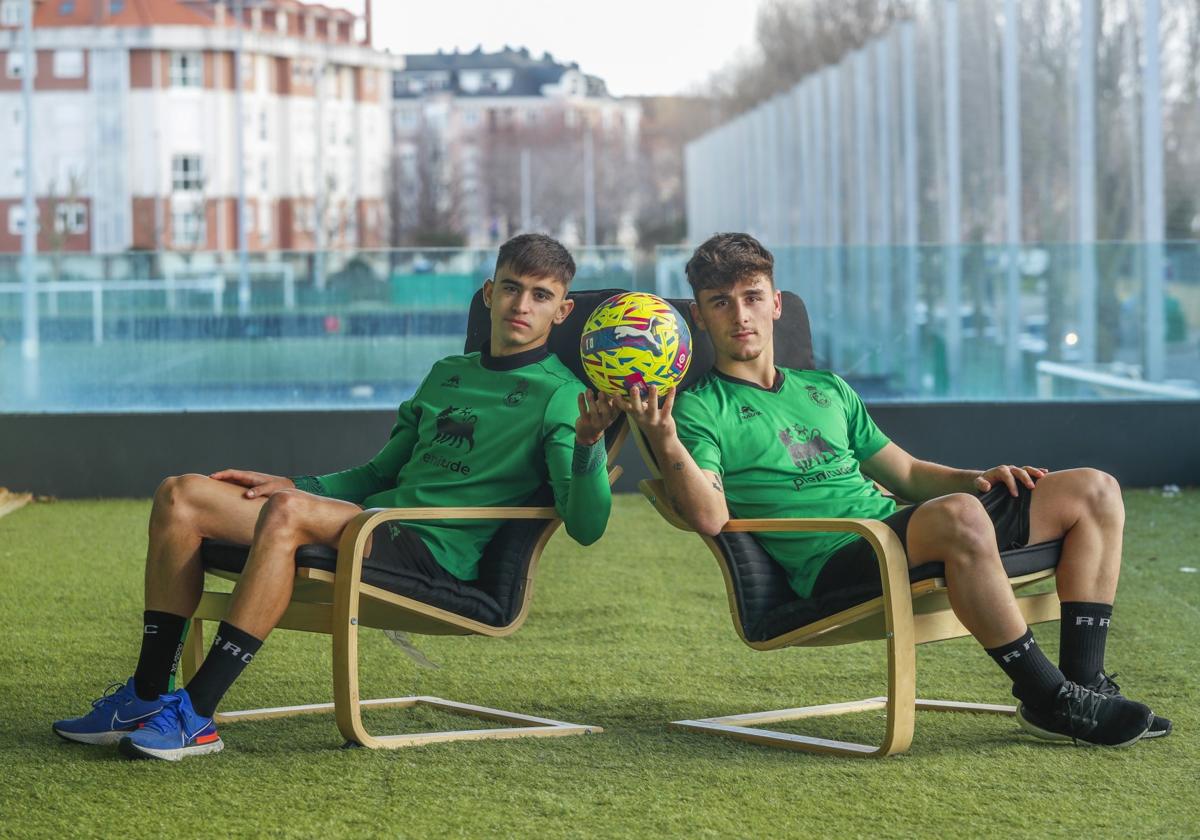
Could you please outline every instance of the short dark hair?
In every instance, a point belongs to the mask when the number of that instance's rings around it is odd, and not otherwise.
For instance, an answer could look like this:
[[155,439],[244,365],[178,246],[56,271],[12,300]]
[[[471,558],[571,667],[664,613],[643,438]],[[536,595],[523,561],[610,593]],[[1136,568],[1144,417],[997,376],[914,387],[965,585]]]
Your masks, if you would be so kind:
[[763,273],[773,285],[774,257],[758,240],[748,234],[735,232],[715,234],[697,248],[686,265],[685,272],[697,300],[700,291],[727,288],[748,277]]
[[526,233],[512,237],[500,246],[495,267],[495,275],[499,274],[501,267],[506,266],[517,276],[555,279],[568,288],[576,270],[575,262],[565,247],[556,240],[543,234]]

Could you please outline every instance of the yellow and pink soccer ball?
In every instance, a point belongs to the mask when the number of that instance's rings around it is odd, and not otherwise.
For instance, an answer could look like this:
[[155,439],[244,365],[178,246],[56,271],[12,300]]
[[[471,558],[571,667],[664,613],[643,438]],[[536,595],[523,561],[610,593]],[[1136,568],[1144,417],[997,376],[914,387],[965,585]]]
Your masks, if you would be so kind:
[[613,395],[624,395],[636,387],[646,388],[656,384],[660,395],[677,386],[685,376],[691,359],[691,336],[685,320],[677,310],[662,298],[646,293],[630,292],[616,295],[602,302],[585,322],[581,339],[581,359],[585,371],[597,390]]

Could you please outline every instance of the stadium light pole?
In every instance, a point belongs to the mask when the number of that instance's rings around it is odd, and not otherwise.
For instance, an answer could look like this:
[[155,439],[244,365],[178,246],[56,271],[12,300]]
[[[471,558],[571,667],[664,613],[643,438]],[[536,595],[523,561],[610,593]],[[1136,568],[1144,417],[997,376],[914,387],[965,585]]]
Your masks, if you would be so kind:
[[945,355],[947,387],[951,394],[958,389],[961,360],[961,284],[962,280],[961,225],[962,166],[961,155],[961,103],[958,0],[943,0],[943,62],[945,83],[944,98],[944,111],[946,142],[946,213],[944,219],[944,281],[946,321],[945,334]]
[[1160,0],[1145,0],[1144,15],[1142,99],[1143,190],[1145,205],[1143,220],[1145,287],[1144,310],[1145,376],[1149,381],[1162,381],[1166,375],[1164,291],[1164,208],[1163,141],[1160,26]]
[[251,293],[249,279],[246,228],[245,166],[244,155],[244,96],[243,89],[244,77],[242,64],[243,56],[244,0],[235,0],[235,52],[234,73],[235,95],[235,164],[237,191],[236,210],[237,223],[238,273],[238,307],[240,315],[247,315],[250,309]]
[[1020,316],[1020,282],[1018,260],[1021,236],[1021,201],[1020,168],[1021,151],[1019,57],[1020,53],[1019,36],[1020,23],[1019,0],[1005,0],[1005,26],[1003,38],[1003,115],[1006,224],[1006,257],[1005,370],[1009,396],[1015,396],[1021,387],[1021,362],[1019,342]]
[[532,217],[531,152],[526,148],[521,150],[520,161],[520,173],[521,181],[520,186],[521,216],[522,232],[530,232],[533,226]]
[[35,361],[39,356],[40,349],[36,279],[37,220],[34,196],[33,117],[33,79],[35,70],[32,20],[34,8],[33,0],[25,0],[22,16],[22,98],[24,113],[24,140],[23,159],[24,173],[22,252],[22,319],[23,323],[22,356],[26,361]]
[[589,117],[585,114],[583,138],[584,196],[585,247],[591,248],[596,245],[596,213],[593,128]]
[[1081,0],[1080,44],[1077,95],[1077,153],[1079,158],[1077,181],[1077,210],[1080,286],[1079,290],[1077,335],[1079,358],[1086,364],[1096,361],[1097,298],[1096,223],[1096,106],[1095,84],[1097,29],[1097,0]]

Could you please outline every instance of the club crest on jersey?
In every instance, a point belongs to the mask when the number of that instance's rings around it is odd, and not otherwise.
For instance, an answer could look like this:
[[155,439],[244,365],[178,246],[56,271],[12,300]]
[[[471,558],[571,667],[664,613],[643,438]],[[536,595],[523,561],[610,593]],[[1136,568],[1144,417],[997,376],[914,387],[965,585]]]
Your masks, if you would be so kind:
[[795,466],[799,469],[808,470],[836,459],[837,455],[835,450],[824,438],[819,429],[807,427],[796,422],[790,427],[778,430],[778,437],[782,445],[785,446]]
[[441,387],[452,388],[459,388],[461,383],[460,376],[458,375],[453,375],[441,383]]
[[448,406],[437,415],[436,422],[437,433],[433,440],[434,443],[446,444],[456,449],[466,445],[468,453],[474,448],[474,432],[478,417],[470,407],[462,407]]
[[738,412],[738,418],[743,421],[746,421],[761,416],[761,412],[753,407],[748,405],[742,405]]
[[813,385],[806,385],[806,389],[813,402],[818,406],[823,408],[827,408],[831,405],[831,401],[827,395]]
[[521,378],[518,382],[515,388],[506,395],[504,399],[505,406],[519,406],[527,397],[530,384],[528,380]]

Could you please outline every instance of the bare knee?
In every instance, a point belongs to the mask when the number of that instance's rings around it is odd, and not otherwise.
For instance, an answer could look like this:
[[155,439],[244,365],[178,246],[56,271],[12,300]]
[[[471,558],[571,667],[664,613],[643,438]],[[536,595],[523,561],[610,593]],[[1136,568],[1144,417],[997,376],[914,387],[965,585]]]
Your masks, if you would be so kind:
[[1101,522],[1123,524],[1124,520],[1124,508],[1120,485],[1112,475],[1096,469],[1087,468],[1079,470],[1080,476],[1081,496],[1085,509],[1092,517]]
[[985,509],[976,496],[959,493],[934,499],[922,505],[918,512],[934,531],[937,542],[943,546],[943,562],[962,565],[990,561],[996,553],[996,543],[994,527]]
[[177,519],[186,516],[191,500],[195,497],[199,484],[212,481],[208,477],[195,473],[168,477],[161,482],[154,495],[152,517],[159,519]]
[[270,496],[260,512],[256,530],[259,537],[268,534],[278,537],[294,536],[300,532],[306,519],[306,513],[309,508],[309,500],[305,493],[298,491],[284,490]]

